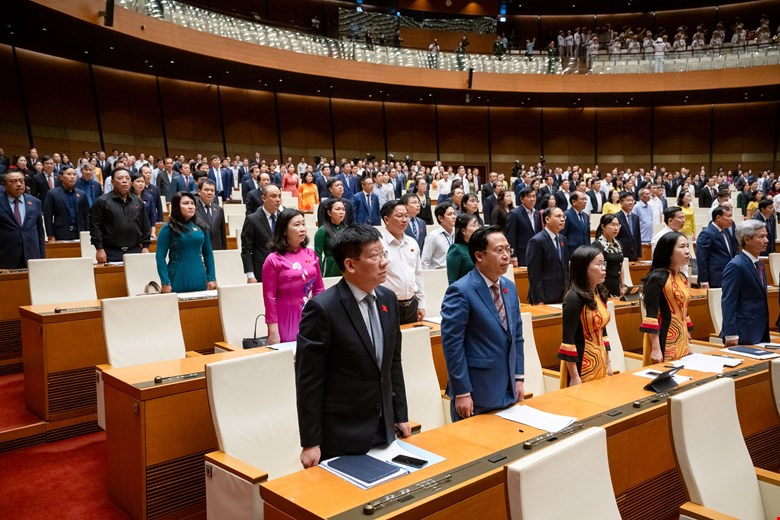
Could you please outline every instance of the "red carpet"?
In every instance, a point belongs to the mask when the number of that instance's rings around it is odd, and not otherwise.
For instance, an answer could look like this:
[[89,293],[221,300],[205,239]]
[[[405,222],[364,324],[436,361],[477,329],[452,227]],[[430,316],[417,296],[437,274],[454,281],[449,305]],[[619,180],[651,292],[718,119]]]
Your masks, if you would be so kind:
[[33,520],[48,519],[61,520],[76,519],[125,520],[129,518],[111,503],[108,496],[105,432],[98,432],[54,443],[32,447],[0,455],[0,517],[17,520]]
[[3,404],[0,407],[0,431],[4,431],[41,422],[40,418],[25,409],[24,394],[24,373],[17,373],[0,376],[0,400]]

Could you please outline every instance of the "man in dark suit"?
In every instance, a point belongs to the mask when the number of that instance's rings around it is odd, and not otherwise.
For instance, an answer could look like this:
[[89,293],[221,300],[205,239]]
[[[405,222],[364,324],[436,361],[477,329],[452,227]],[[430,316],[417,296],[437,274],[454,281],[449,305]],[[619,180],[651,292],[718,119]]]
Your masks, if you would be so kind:
[[71,167],[63,170],[60,175],[60,186],[48,191],[43,206],[44,222],[48,238],[50,242],[57,240],[78,240],[81,231],[88,231],[88,223],[90,207],[85,193],[75,188],[77,177],[75,170]]
[[531,238],[543,228],[541,217],[541,213],[535,209],[537,195],[535,190],[531,187],[528,187],[521,192],[520,203],[517,208],[513,209],[508,215],[505,233],[514,253],[511,259],[514,266],[526,266],[526,251],[527,245]]
[[[328,181],[327,186],[329,193],[329,198],[339,198],[345,204],[345,215],[344,224],[348,226],[353,223],[353,207],[351,201],[350,201],[343,197],[343,185],[342,181],[335,177],[331,177]],[[322,226],[326,216],[325,204],[321,203],[318,208],[317,221],[318,226]]]
[[418,196],[408,193],[402,196],[400,200],[406,207],[409,217],[407,226],[403,233],[415,239],[419,247],[418,251],[421,256],[427,235],[427,229],[425,221],[418,217],[420,210],[420,202]]
[[704,228],[698,236],[696,246],[698,273],[698,280],[700,287],[705,288],[711,287],[716,288],[721,287],[724,267],[739,253],[739,247],[734,233],[731,207],[725,206],[719,206],[712,211],[713,220],[708,226]]
[[573,192],[570,197],[570,201],[571,207],[564,212],[566,219],[564,227],[560,234],[566,237],[570,254],[574,252],[580,246],[590,244],[590,216],[584,210],[587,202],[586,199],[587,195],[584,195],[580,192]]
[[261,173],[258,177],[258,188],[250,191],[247,196],[245,205],[246,209],[246,215],[249,216],[260,208],[263,204],[261,196],[261,192],[263,187],[271,183],[270,175],[267,173]]
[[769,341],[769,313],[767,297],[767,279],[763,262],[759,259],[759,255],[767,248],[768,236],[765,223],[755,220],[747,220],[737,226],[736,235],[742,251],[727,264],[723,272],[722,287],[722,303],[723,319],[721,335],[727,347],[739,345],[750,345]]
[[191,175],[191,167],[189,163],[185,162],[180,165],[181,173],[173,177],[169,189],[168,200],[172,199],[173,195],[181,191],[186,191],[192,193],[196,193],[197,191],[193,175]]
[[229,160],[225,160],[227,164],[221,162],[219,157],[216,154],[211,157],[211,166],[208,172],[208,178],[215,182],[217,190],[217,195],[221,198],[223,202],[231,199],[234,182],[234,178],[232,170],[228,167],[229,163]]
[[591,187],[586,193],[590,200],[592,209],[592,213],[599,214],[602,212],[603,205],[606,203],[606,194],[600,190],[601,184],[599,180],[593,180]]
[[84,192],[90,207],[103,193],[103,188],[99,182],[95,179],[94,175],[95,173],[94,168],[90,163],[85,163],[81,168],[81,177],[76,180],[76,188]]
[[164,161],[164,168],[158,171],[158,174],[156,180],[156,185],[162,194],[166,197],[169,202],[171,198],[170,187],[175,173],[173,170],[173,159],[167,156]]
[[42,202],[44,201],[49,190],[59,186],[59,178],[54,172],[54,161],[52,157],[47,155],[42,157],[43,171],[35,174],[31,182],[30,190],[30,194],[36,197]]
[[226,225],[224,210],[215,202],[216,196],[216,187],[211,179],[200,179],[198,186],[198,191],[199,197],[196,198],[196,215],[207,225],[213,250],[223,250],[227,249]]
[[[250,193],[255,190],[261,188],[260,181],[261,168],[256,165],[252,165],[249,169],[249,175],[244,178],[241,184],[241,187],[243,203],[246,204]],[[270,175],[268,178],[270,184]]]
[[[164,222],[164,216],[161,197],[159,188],[155,185],[151,183],[152,175],[152,169],[150,165],[146,164],[140,167],[140,172],[143,176],[146,185],[144,191],[150,194],[155,205],[156,213],[156,222]],[[149,223],[153,225],[156,223]]]
[[401,358],[401,336],[396,295],[380,285],[385,281],[388,262],[377,230],[368,225],[349,226],[336,235],[331,243],[334,259],[344,276],[339,283],[310,300],[303,309],[297,343],[295,371],[299,422],[302,449],[301,462],[306,469],[334,456],[367,453],[372,447],[386,445],[394,440],[396,431],[402,437],[410,436],[404,379]]
[[491,172],[488,177],[488,181],[483,183],[480,189],[481,199],[484,207],[485,202],[488,198],[494,194],[494,190],[498,177],[496,172]]
[[564,179],[559,187],[555,192],[554,197],[556,202],[556,206],[561,208],[565,212],[569,207],[569,199],[571,195],[570,186],[570,182],[568,179]]
[[768,240],[766,249],[761,252],[759,256],[767,256],[772,253],[776,253],[777,223],[773,206],[773,201],[769,199],[764,199],[759,202],[758,209],[754,214],[753,219],[764,222],[767,230],[767,236]]
[[237,172],[237,181],[239,186],[242,184],[246,177],[250,175],[250,168],[249,159],[246,157],[238,167]]
[[554,197],[556,189],[554,185],[554,178],[551,174],[544,177],[544,185],[540,189],[538,195],[540,198],[548,194]]
[[700,193],[700,197],[699,208],[710,208],[715,200],[717,199],[718,193],[718,188],[716,185],[716,180],[714,175],[707,180],[707,185],[701,188]]
[[529,242],[526,253],[529,285],[528,300],[533,305],[542,304],[561,303],[569,284],[568,272],[569,254],[568,244],[565,237],[560,233],[565,224],[566,218],[562,210],[556,207],[545,209],[543,216],[545,224],[545,228],[534,236]]
[[342,170],[336,177],[341,180],[344,188],[344,198],[351,200],[355,194],[357,194],[360,190],[358,186],[359,180],[352,172],[352,165],[348,162],[343,165]]
[[353,216],[353,221],[358,224],[366,224],[374,226],[381,224],[379,201],[378,196],[373,193],[374,182],[372,178],[368,175],[361,178],[360,182],[362,190],[352,196]]
[[329,193],[327,188],[327,184],[330,178],[330,166],[324,165],[321,170],[315,171],[315,184],[318,190],[318,195],[321,202],[329,197]]
[[400,175],[395,168],[391,168],[389,174],[389,178],[388,182],[392,185],[395,196],[396,199],[400,199],[403,193],[403,182]]
[[262,282],[262,268],[265,260],[269,253],[269,244],[272,238],[278,216],[278,210],[281,203],[281,192],[277,186],[272,183],[262,188],[261,196],[263,201],[263,206],[245,220],[241,235],[241,255],[244,269],[248,283],[255,283]]
[[620,194],[619,201],[621,205],[621,210],[617,214],[617,218],[621,226],[616,239],[620,242],[623,253],[630,261],[636,261],[642,254],[641,231],[639,217],[632,212],[635,203],[633,194],[629,191],[625,191]]
[[474,231],[469,243],[469,254],[476,268],[448,287],[442,302],[441,321],[442,346],[448,374],[447,392],[451,399],[451,414],[454,421],[487,411],[505,408],[524,399],[524,343],[517,290],[512,280],[503,276],[510,263],[510,247],[499,226],[492,226]]
[[[493,193],[483,199],[483,220],[485,225],[492,225],[492,214],[497,202],[497,194],[501,191],[503,191],[503,186],[498,183],[486,183],[487,187],[492,187]],[[485,186],[483,185],[483,190]]]
[[0,256],[0,268],[7,269],[22,269],[27,267],[27,260],[45,258],[45,242],[42,218],[42,207],[40,201],[33,196],[25,194],[26,187],[23,173],[16,171],[11,171],[6,173],[3,180],[4,192],[0,194]]

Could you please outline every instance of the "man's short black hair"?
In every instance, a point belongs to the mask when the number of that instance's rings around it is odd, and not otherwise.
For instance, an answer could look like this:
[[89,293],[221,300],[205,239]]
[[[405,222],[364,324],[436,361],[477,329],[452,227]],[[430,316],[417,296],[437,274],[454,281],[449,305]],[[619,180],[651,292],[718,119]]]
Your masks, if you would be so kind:
[[619,202],[621,202],[621,203],[628,197],[634,198],[634,194],[632,192],[628,191],[624,191],[620,193],[619,198]]
[[403,205],[407,205],[409,202],[413,197],[417,199],[419,202],[419,199],[416,194],[408,192],[401,196],[400,201]]
[[663,211],[663,222],[668,225],[669,221],[675,218],[675,216],[677,213],[682,211],[681,207],[677,206],[672,206]]
[[762,210],[769,206],[773,206],[773,201],[769,199],[761,199],[763,200],[759,201],[758,206],[759,210]]
[[718,217],[722,216],[723,215],[727,212],[732,212],[732,208],[728,206],[726,206],[720,205],[722,206],[717,206],[712,212],[712,217],[713,221]]
[[335,177],[330,177],[327,182],[326,186],[329,191],[333,185],[337,182],[341,182],[341,180],[339,178]]
[[394,210],[398,206],[405,206],[401,199],[392,200],[384,203],[381,209],[381,218],[383,219],[391,216]]
[[340,271],[344,273],[344,261],[348,258],[355,258],[360,257],[365,247],[380,241],[381,236],[378,230],[372,226],[364,224],[354,224],[347,227],[335,235],[331,241],[331,248],[333,257]]
[[583,195],[580,193],[575,191],[571,193],[569,198],[569,202],[575,202],[579,200]]
[[531,186],[527,186],[524,190],[522,190],[520,194],[521,198],[525,198],[533,194],[535,195],[536,194],[536,190],[532,187]]
[[444,202],[437,205],[434,211],[434,215],[438,223],[444,216],[446,212],[449,208],[454,207],[448,202]]
[[492,226],[482,227],[474,231],[470,238],[468,245],[469,247],[469,255],[475,266],[477,262],[475,253],[479,251],[485,251],[487,247],[490,234],[498,233],[503,234],[504,231],[502,227],[497,225],[490,225]]

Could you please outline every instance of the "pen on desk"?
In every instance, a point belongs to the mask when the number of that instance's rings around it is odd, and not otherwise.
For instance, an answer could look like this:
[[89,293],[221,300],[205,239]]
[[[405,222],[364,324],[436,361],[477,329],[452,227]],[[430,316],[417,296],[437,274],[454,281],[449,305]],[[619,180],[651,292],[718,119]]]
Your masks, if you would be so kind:
[[524,430],[522,429],[518,429],[518,432],[520,432],[524,433]]

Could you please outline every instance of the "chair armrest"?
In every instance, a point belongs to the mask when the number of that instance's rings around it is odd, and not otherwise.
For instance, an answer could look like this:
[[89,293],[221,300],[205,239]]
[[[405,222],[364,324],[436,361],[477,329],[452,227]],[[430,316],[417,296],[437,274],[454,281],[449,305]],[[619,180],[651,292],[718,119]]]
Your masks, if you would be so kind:
[[198,352],[194,351],[186,351],[185,356],[186,358],[190,358],[202,356],[203,355]]
[[624,351],[624,358],[626,359],[630,359],[635,360],[641,362],[643,361],[643,355],[641,354],[636,353],[628,351]]
[[98,372],[104,372],[111,369],[112,367],[112,365],[108,364],[99,364],[94,366]]
[[542,375],[545,376],[549,377],[554,378],[557,380],[561,379],[560,378],[560,372],[555,370],[544,368],[542,368]]
[[760,482],[764,482],[772,485],[780,487],[780,473],[773,472],[762,468],[754,467],[757,478]]
[[205,455],[205,461],[213,464],[252,484],[263,482],[268,480],[268,474],[250,464],[244,462],[221,451],[214,451]]
[[680,515],[684,515],[689,518],[696,520],[739,520],[734,517],[720,513],[712,509],[691,502],[687,502],[680,506]]
[[234,345],[227,342],[216,342],[214,345],[215,349],[215,353],[224,352],[231,352],[236,351],[243,350],[243,347]]
[[780,511],[780,474],[759,468],[754,468],[756,472],[761,497],[765,514],[767,518],[772,518],[777,516],[777,512]]
[[445,390],[441,389],[443,390],[440,390],[442,399],[447,400],[447,401],[451,400],[449,395],[447,395]]
[[555,391],[560,390],[560,373],[554,370],[542,368],[543,381],[546,393],[554,392]]
[[723,345],[721,344],[705,341],[693,339],[690,343],[692,345],[696,345],[703,346],[711,348],[723,348]]
[[411,429],[412,435],[420,434],[421,430],[421,423],[419,423],[410,420],[408,423]]

